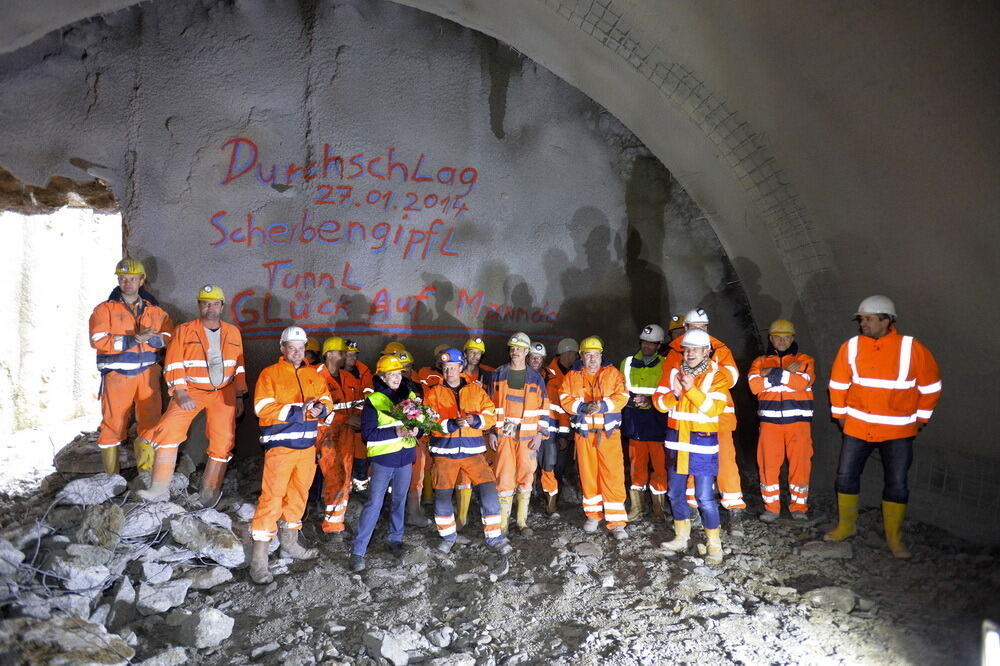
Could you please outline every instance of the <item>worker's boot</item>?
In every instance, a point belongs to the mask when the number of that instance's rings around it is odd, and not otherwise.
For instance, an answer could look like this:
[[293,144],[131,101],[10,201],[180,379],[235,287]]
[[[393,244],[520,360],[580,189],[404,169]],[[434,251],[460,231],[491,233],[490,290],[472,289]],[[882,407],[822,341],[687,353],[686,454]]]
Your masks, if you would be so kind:
[[136,437],[133,442],[133,449],[138,470],[143,471],[150,471],[153,467],[155,456],[155,449],[148,441],[141,437]]
[[856,534],[856,522],[858,515],[858,507],[859,495],[855,494],[851,494],[837,493],[838,503],[838,523],[835,529],[825,534],[823,538],[827,541],[842,541]]
[[119,474],[120,471],[118,446],[110,446],[112,447],[101,448],[100,450],[105,473],[113,475]]
[[721,542],[720,528],[711,529],[705,528],[707,552],[705,559],[706,563],[711,564],[721,564],[723,557],[723,552]]
[[529,504],[531,496],[531,491],[519,492],[517,495],[517,515],[516,519],[519,532],[524,536],[529,537],[533,536],[533,530],[527,526],[527,519],[529,508]]
[[651,493],[651,507],[654,518],[661,519],[665,519],[666,516],[665,511],[665,500],[666,496],[663,492],[659,494]]
[[252,543],[252,549],[250,565],[250,577],[253,582],[259,584],[266,584],[273,581],[273,576],[268,569],[269,549],[270,541],[264,541],[254,540]]
[[505,536],[508,534],[509,524],[509,520],[512,509],[513,501],[513,496],[508,495],[499,497],[500,509],[500,524],[501,534]]
[[406,514],[405,525],[422,528],[427,526],[431,523],[423,514],[421,506],[421,491],[418,489],[408,491],[406,510]]
[[461,488],[456,490],[457,501],[456,514],[456,522],[459,527],[463,527],[467,524],[472,495],[472,488]]
[[672,541],[660,543],[660,548],[667,551],[676,552],[680,552],[685,551],[688,547],[691,529],[691,520],[674,520],[675,537]]
[[889,549],[894,557],[901,559],[909,559],[912,555],[903,543],[903,534],[902,525],[906,511],[906,503],[882,501],[882,509],[885,537]]
[[206,462],[202,477],[200,492],[200,502],[203,507],[214,507],[218,502],[221,497],[221,489],[228,463],[216,460],[212,458],[208,458]]
[[546,510],[547,515],[551,517],[557,517],[558,515],[557,503],[558,493],[553,493],[548,495]]
[[287,528],[281,528],[279,532],[281,556],[293,559],[302,560],[311,560],[317,558],[319,553],[317,549],[311,548],[305,548],[298,542],[300,530]]
[[628,522],[631,522],[637,519],[642,514],[643,510],[642,495],[643,491],[641,490],[629,489],[630,508],[627,515]]
[[168,448],[162,446],[155,448],[155,456],[151,476],[150,488],[138,491],[139,497],[147,501],[159,502],[169,499],[169,487],[175,469],[178,452],[178,447]]

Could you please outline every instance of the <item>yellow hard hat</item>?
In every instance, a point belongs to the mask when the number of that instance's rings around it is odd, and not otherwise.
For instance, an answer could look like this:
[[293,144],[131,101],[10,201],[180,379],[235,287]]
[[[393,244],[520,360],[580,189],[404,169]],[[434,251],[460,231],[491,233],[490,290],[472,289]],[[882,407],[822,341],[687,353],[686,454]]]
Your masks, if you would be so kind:
[[199,289],[197,300],[203,301],[216,300],[225,302],[225,295],[221,287],[217,285],[207,284]]
[[306,342],[305,349],[307,351],[312,351],[316,353],[320,353],[321,345],[318,339],[313,337],[309,337]]
[[603,352],[604,349],[603,342],[599,336],[589,336],[581,341],[579,349],[581,352],[586,351],[599,351]]
[[325,340],[322,347],[322,354],[325,358],[326,353],[330,351],[339,351],[344,352],[348,351],[348,347],[344,338],[340,337],[332,337]]
[[486,349],[484,340],[480,337],[474,337],[468,339],[465,343],[463,347],[463,351],[466,351],[470,349],[476,349],[485,353]]
[[381,352],[381,355],[386,355],[395,354],[402,351],[406,351],[405,345],[395,341],[393,341],[386,344],[384,348]]
[[516,332],[508,339],[508,347],[518,347],[527,349],[531,349],[531,341],[528,335],[522,332]]
[[146,272],[143,264],[139,260],[125,258],[118,262],[115,269],[115,275],[123,275],[136,274],[141,275],[144,279],[146,276]]
[[405,370],[403,364],[397,356],[390,354],[380,356],[376,364],[376,372],[382,374]]
[[795,335],[796,331],[792,322],[784,319],[777,319],[771,323],[769,330],[769,335]]
[[346,352],[355,352],[355,353],[359,351],[359,345],[357,341],[352,339],[345,339]]
[[404,350],[393,355],[405,366],[406,364],[413,365],[413,356],[408,351]]
[[683,315],[679,315],[675,314],[670,319],[668,327],[668,331],[672,331],[681,328],[685,327],[685,318]]

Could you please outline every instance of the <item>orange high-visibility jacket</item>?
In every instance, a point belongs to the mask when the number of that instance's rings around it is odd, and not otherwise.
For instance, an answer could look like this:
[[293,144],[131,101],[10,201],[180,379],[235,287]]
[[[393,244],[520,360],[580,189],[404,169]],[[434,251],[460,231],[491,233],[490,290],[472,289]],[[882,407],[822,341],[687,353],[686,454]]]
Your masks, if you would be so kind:
[[545,369],[544,377],[550,400],[552,412],[552,430],[561,435],[568,435],[570,431],[570,425],[569,416],[560,404],[561,387],[565,374],[558,362],[558,358],[553,358]]
[[886,335],[877,339],[861,335],[853,337],[841,345],[832,367],[829,388],[831,414],[844,422],[844,434],[871,442],[914,437],[919,429],[918,424],[928,422],[939,399],[942,387],[938,366],[930,351],[911,336],[900,335],[893,326]]
[[347,393],[344,389],[341,378],[342,369],[337,371],[337,377],[332,376],[324,363],[317,366],[313,366],[316,371],[325,382],[328,394],[332,401],[332,410],[320,425],[321,427],[327,425],[339,425],[346,422],[350,414],[350,410],[355,407],[355,402],[347,399]]
[[244,364],[244,353],[241,334],[237,327],[226,322],[221,322],[221,340],[224,375],[220,385],[213,386],[209,377],[208,358],[209,345],[204,326],[199,318],[179,325],[175,330],[173,341],[168,347],[165,360],[164,377],[170,394],[179,389],[191,390],[196,389],[210,391],[220,389],[232,383],[235,387],[237,394],[247,393],[246,378]]
[[490,394],[496,407],[496,422],[510,421],[519,424],[519,441],[531,441],[538,432],[547,437],[549,433],[549,419],[551,411],[544,381],[540,373],[529,367],[525,369],[524,385],[522,389],[514,390],[509,385],[510,364],[503,364],[493,371]]
[[[815,380],[814,359],[806,354],[797,353],[797,348],[789,348],[789,353],[780,356],[776,353],[758,357],[752,364],[748,376],[749,389],[759,398],[758,413],[761,422],[784,424],[799,422],[811,422],[813,415],[813,395],[812,386]],[[790,372],[786,368],[794,362],[798,362],[800,366],[796,372]]]
[[[620,428],[622,422],[621,411],[629,400],[629,394],[625,388],[624,378],[621,372],[609,362],[605,362],[593,376],[584,369],[582,362],[578,361],[564,377],[560,391],[560,406],[567,412],[572,427],[580,434],[585,436],[593,432],[602,432],[610,434]],[[592,415],[584,415],[583,404],[596,401],[599,405],[599,411]]]
[[688,455],[692,453],[705,454],[717,454],[719,449],[717,432],[721,429],[721,417],[727,405],[727,388],[731,379],[727,370],[720,368],[717,362],[711,361],[707,370],[697,377],[693,387],[682,393],[675,393],[676,383],[681,372],[679,365],[669,368],[653,396],[653,404],[656,409],[668,414],[668,428],[665,447],[678,452],[676,465],[678,473],[686,474],[688,470]]
[[[711,353],[710,357],[730,379],[730,384],[726,387],[727,405],[720,419],[720,430],[735,430],[737,423],[734,403],[729,389],[736,384],[739,378],[739,371],[736,365],[732,352],[725,343],[710,335]],[[667,378],[671,367],[679,367],[683,359],[682,341],[683,335],[671,341],[668,347],[668,353],[664,363],[664,377],[660,379],[662,385]]]
[[[160,307],[154,298],[142,289],[139,294],[142,305],[138,318],[122,299],[120,288],[115,288],[108,300],[101,303],[93,310],[89,323],[91,345],[97,352],[97,366],[102,375],[113,372],[131,376],[139,374],[159,361],[158,350],[168,346],[174,330],[173,322],[167,313]],[[150,327],[157,333],[145,343],[135,343],[134,336],[144,329]]]
[[425,386],[432,386],[439,384],[443,381],[443,374],[441,370],[436,367],[425,367],[418,370],[414,373],[414,379]]
[[[327,383],[314,368],[303,362],[298,369],[281,356],[276,363],[265,368],[258,378],[254,392],[254,410],[258,417],[261,430],[260,442],[264,448],[279,446],[297,449],[307,448],[315,444],[318,424],[334,406],[327,392]],[[303,410],[305,403],[318,399],[326,410],[317,419]]]
[[[482,432],[491,428],[496,424],[495,406],[480,383],[476,382],[470,383],[462,377],[457,392],[445,383],[438,384],[427,388],[424,394],[424,402],[438,413],[444,433],[434,432],[430,434],[429,450],[432,455],[459,458],[485,453],[485,443]],[[471,427],[458,427],[455,420],[463,416],[469,423]]]

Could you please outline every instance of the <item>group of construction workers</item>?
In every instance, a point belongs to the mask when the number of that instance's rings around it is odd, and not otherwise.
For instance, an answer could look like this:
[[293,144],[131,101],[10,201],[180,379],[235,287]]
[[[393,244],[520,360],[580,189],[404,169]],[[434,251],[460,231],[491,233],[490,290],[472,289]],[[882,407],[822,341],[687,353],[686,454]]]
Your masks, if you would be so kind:
[[[704,525],[707,562],[722,562],[720,503],[735,532],[745,509],[733,436],[737,418],[731,391],[741,376],[730,349],[709,333],[709,313],[699,309],[671,317],[667,329],[652,323],[640,330],[638,351],[614,366],[599,336],[561,340],[547,365],[545,345],[519,331],[509,336],[500,366],[483,365],[486,346],[482,336],[435,348],[431,365],[417,370],[412,353],[398,340],[385,345],[372,371],[358,359],[358,343],[335,335],[320,343],[294,325],[280,333],[278,360],[261,371],[251,397],[265,454],[261,492],[252,524],[251,579],[260,584],[273,580],[268,568],[269,541],[278,536],[283,557],[312,560],[319,554],[298,541],[317,465],[322,477],[323,532],[339,539],[346,535],[345,517],[352,488],[367,491],[351,546],[349,569],[359,572],[389,494],[388,551],[402,555],[405,526],[427,527],[421,499],[431,499],[441,552],[469,541],[458,531],[466,524],[475,490],[486,545],[502,555],[510,552],[510,520],[522,536],[530,538],[529,503],[537,484],[548,516],[558,517],[558,495],[575,471],[587,532],[597,532],[602,521],[614,539],[628,539],[627,524],[642,515],[647,490],[653,515],[665,519],[668,499],[675,535],[660,545],[665,552],[684,552],[690,546],[692,519]],[[144,288],[145,270],[140,262],[126,258],[115,266],[119,285],[92,313],[90,333],[102,378],[102,423],[98,440],[107,473],[118,472],[118,447],[127,440],[133,409],[138,430],[133,445],[139,469],[150,471],[149,487],[139,493],[149,502],[167,499],[179,448],[195,416],[205,410],[209,443],[198,501],[207,507],[217,503],[235,442],[235,423],[249,397],[240,329],[221,320],[226,295],[218,285],[206,285],[197,292],[198,318],[177,326]],[[942,389],[935,358],[919,341],[897,333],[895,304],[883,295],[863,300],[855,315],[861,333],[843,344],[833,364],[829,385],[831,415],[844,433],[837,475],[838,525],[824,538],[841,541],[855,534],[861,473],[871,452],[878,448],[884,469],[883,513],[886,542],[894,557],[910,557],[902,539],[913,438],[930,419]],[[770,324],[768,352],[752,361],[747,381],[757,399],[760,427],[757,455],[764,523],[774,522],[781,514],[779,475],[787,462],[788,508],[793,520],[807,516],[812,452],[814,359],[799,351],[792,322],[780,319]],[[171,401],[161,415],[161,367]],[[628,485],[626,490],[624,435],[627,441]]]

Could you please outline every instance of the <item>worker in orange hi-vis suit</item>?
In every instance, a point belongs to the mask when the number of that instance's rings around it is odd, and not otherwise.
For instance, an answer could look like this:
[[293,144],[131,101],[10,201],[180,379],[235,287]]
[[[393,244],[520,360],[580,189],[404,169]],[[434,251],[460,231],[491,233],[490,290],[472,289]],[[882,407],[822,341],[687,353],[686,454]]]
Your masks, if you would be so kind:
[[543,487],[549,495],[549,502],[547,509],[551,516],[557,514],[558,494],[562,487],[564,496],[566,487],[573,485],[570,479],[574,474],[576,467],[575,440],[570,427],[570,416],[562,408],[560,401],[561,384],[565,376],[579,360],[579,344],[575,339],[566,337],[557,342],[556,355],[546,367],[546,371],[543,375],[553,403],[555,430],[555,462],[552,469],[550,486],[545,486],[547,474],[543,474]]
[[719,509],[712,482],[718,471],[720,446],[718,436],[719,423],[727,402],[725,391],[730,381],[727,371],[710,358],[711,350],[710,336],[704,330],[694,329],[686,332],[682,338],[683,356],[677,365],[667,366],[653,397],[653,406],[668,416],[665,445],[670,452],[668,491],[673,514],[675,535],[673,540],[661,543],[661,549],[672,552],[682,552],[687,549],[691,530],[690,509],[686,500],[686,477],[694,476],[698,504],[706,534],[707,549],[706,562],[720,564],[723,556],[721,543]]
[[486,545],[501,554],[508,554],[512,548],[500,528],[500,507],[497,493],[495,476],[484,458],[485,446],[483,432],[495,425],[495,407],[481,384],[468,381],[462,373],[463,359],[461,352],[453,347],[442,352],[440,357],[444,375],[443,382],[427,389],[424,397],[426,405],[434,409],[440,418],[439,423],[442,432],[431,433],[430,451],[434,459],[432,470],[435,494],[435,520],[438,533],[442,539],[437,548],[447,554],[459,541],[451,496],[461,473],[477,489],[479,498],[484,535]]
[[[161,376],[160,353],[169,343],[174,327],[170,317],[159,305],[155,298],[143,289],[146,273],[142,263],[132,259],[124,259],[116,265],[115,272],[119,286],[112,291],[108,299],[94,308],[89,324],[91,345],[97,352],[97,367],[101,374],[101,399],[102,421],[97,443],[101,451],[105,472],[116,475],[119,471],[119,447],[127,437],[130,418],[134,409],[139,433],[155,426],[162,412],[160,380]],[[138,468],[143,471],[152,469],[154,454],[152,446],[140,436],[133,443]]]
[[[539,450],[540,485],[546,496],[546,514],[551,518],[558,517],[557,499],[559,491],[559,482],[556,474],[561,455],[565,459],[567,447],[565,443],[569,434],[569,418],[559,404],[559,392],[561,384],[561,375],[551,381],[546,381],[547,404],[548,412],[548,431]],[[546,348],[541,342],[533,341],[527,359],[527,365],[541,374],[544,379],[552,376],[552,371],[545,366]],[[558,448],[561,440],[563,444],[563,449]],[[573,342],[575,348],[577,343]]]
[[909,495],[907,477],[913,454],[913,440],[929,421],[938,402],[942,388],[938,366],[931,352],[913,337],[900,335],[895,327],[896,309],[891,299],[881,295],[874,295],[862,301],[856,314],[860,333],[841,345],[831,370],[829,389],[831,413],[841,427],[843,436],[835,487],[837,492],[839,517],[836,528],[824,536],[826,540],[841,541],[855,534],[861,474],[872,451],[879,449],[884,475],[882,510],[886,543],[894,557],[908,559],[911,554],[904,544],[902,527]]
[[220,320],[225,301],[224,291],[218,285],[206,285],[198,291],[199,318],[179,325],[166,355],[164,372],[168,391],[172,397],[170,404],[155,426],[140,435],[156,448],[150,489],[139,491],[140,497],[152,501],[161,501],[167,498],[180,444],[186,440],[191,422],[202,410],[206,410],[206,429],[209,441],[201,488],[201,502],[206,505],[213,505],[218,501],[225,472],[235,444],[235,421],[243,412],[247,391],[242,339],[238,327]]
[[[357,341],[350,339],[344,339],[347,347],[344,366],[341,375],[341,385],[348,401],[352,401],[356,406],[352,413],[360,417],[365,399],[373,390],[373,374],[370,368],[358,359],[359,347]],[[346,433],[354,446],[354,468],[352,474],[352,488],[356,482],[365,488],[368,482],[367,465],[367,450],[360,431],[352,428]]]
[[[416,451],[416,460],[412,471],[407,509],[407,524],[416,527],[425,527],[430,523],[420,510],[419,503],[428,504],[433,504],[433,489],[431,473],[431,459],[428,449],[428,434],[423,434],[418,440]],[[416,370],[411,373],[411,379],[419,383],[423,390],[443,382],[443,372],[440,367],[439,358],[442,352],[451,346],[446,344],[440,344],[433,349],[433,365]]]
[[815,364],[813,358],[798,351],[794,325],[790,321],[779,319],[770,324],[768,353],[753,360],[748,377],[749,388],[759,399],[758,413],[760,425],[757,455],[761,492],[765,510],[759,517],[762,522],[774,522],[780,515],[780,470],[787,458],[790,497],[789,508],[793,519],[805,520],[808,504],[812,453],[811,427],[813,416],[813,396],[812,387],[815,377]]
[[[739,372],[731,351],[722,341],[710,336],[711,344],[711,358],[731,377],[731,383],[725,392],[727,396],[727,406],[720,419],[718,435],[719,443],[719,472],[717,478],[717,483],[722,505],[729,513],[730,532],[740,534],[742,529],[740,525],[746,505],[742,494],[740,477],[733,436],[737,423],[734,404],[730,391],[739,379]],[[708,332],[709,317],[706,311],[700,308],[690,311],[685,317],[685,331],[700,330]],[[671,341],[664,367],[673,367],[679,364],[682,354],[680,337]],[[697,506],[693,481],[689,479],[687,493],[689,506],[693,508]]]
[[332,337],[325,341],[321,349],[323,363],[315,369],[326,383],[328,393],[333,403],[331,411],[324,420],[319,423],[317,440],[319,452],[319,466],[322,474],[325,511],[322,527],[323,532],[343,537],[345,528],[344,519],[349,499],[354,458],[354,441],[350,433],[360,431],[360,417],[356,403],[344,388],[344,366],[348,348],[347,341],[341,337]]
[[304,548],[299,542],[303,516],[316,469],[316,443],[319,423],[334,407],[327,390],[327,382],[305,360],[306,332],[301,328],[293,325],[282,332],[280,340],[281,358],[261,372],[254,389],[254,408],[259,420],[261,432],[260,441],[265,451],[260,495],[251,525],[253,544],[250,567],[251,580],[259,584],[270,583],[273,577],[268,570],[269,541],[280,534],[281,555],[286,558],[309,560],[318,557],[318,550]]
[[316,367],[323,365],[322,356],[322,345],[317,338],[309,337],[306,344],[305,361],[308,365]]
[[501,531],[506,535],[515,492],[517,499],[516,525],[523,536],[533,536],[533,531],[527,524],[530,499],[538,458],[538,451],[549,430],[549,400],[542,375],[527,365],[527,356],[532,344],[530,338],[524,332],[516,332],[508,340],[510,362],[500,366],[492,372],[492,384],[490,392],[496,409],[497,427],[487,435],[487,445],[497,453],[492,467],[497,478],[497,487],[501,509]]
[[585,515],[584,531],[596,533],[601,518],[605,520],[614,537],[619,540],[627,538],[623,454],[619,430],[622,422],[621,411],[629,399],[621,372],[609,362],[603,360],[603,342],[598,336],[589,336],[580,343],[581,360],[564,377],[560,393],[560,405],[570,416],[570,424],[575,431],[577,460]]

